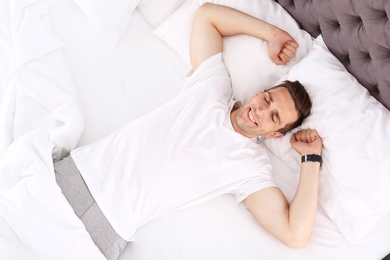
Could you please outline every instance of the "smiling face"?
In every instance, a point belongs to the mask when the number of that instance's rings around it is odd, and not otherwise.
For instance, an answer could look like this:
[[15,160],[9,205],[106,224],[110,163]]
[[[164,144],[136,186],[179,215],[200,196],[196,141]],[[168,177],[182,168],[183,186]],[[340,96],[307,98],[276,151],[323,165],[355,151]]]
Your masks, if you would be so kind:
[[244,106],[231,112],[231,121],[235,131],[245,136],[250,138],[263,135],[267,138],[274,138],[283,136],[283,134],[276,131],[298,120],[298,114],[293,100],[287,88],[283,87],[278,87],[270,90],[259,93],[255,96]]

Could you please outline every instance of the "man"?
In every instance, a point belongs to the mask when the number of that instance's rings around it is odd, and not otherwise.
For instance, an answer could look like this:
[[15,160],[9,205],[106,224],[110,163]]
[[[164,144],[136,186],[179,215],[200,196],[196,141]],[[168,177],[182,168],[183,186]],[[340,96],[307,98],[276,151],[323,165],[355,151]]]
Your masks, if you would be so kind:
[[[245,200],[247,207],[259,223],[271,234],[290,247],[305,247],[309,242],[317,207],[318,185],[318,179],[320,163],[312,162],[302,163],[300,182],[295,196],[289,206],[281,191],[275,187],[266,188],[249,195]],[[191,61],[193,70],[197,69],[199,65],[211,56],[222,51],[222,37],[240,33],[244,33],[268,41],[271,59],[277,64],[285,64],[293,57],[298,46],[291,36],[277,28],[262,21],[246,15],[232,9],[207,3],[201,7],[196,14],[191,41]],[[245,106],[231,113],[231,118],[234,129],[238,132],[248,137],[263,135],[269,138],[282,136],[278,129],[299,119],[294,103],[285,88],[279,88],[267,92],[263,92],[255,97]],[[316,131],[308,129],[294,134],[291,139],[292,148],[302,155],[311,154],[321,155],[322,149],[322,142]],[[270,101],[270,92],[275,102],[266,101],[267,105],[261,106],[262,99]],[[274,116],[275,112],[281,116]],[[251,108],[258,106],[257,110]]]
[[268,138],[277,138],[300,123],[309,112],[311,104],[306,93],[294,89],[302,89],[299,83],[286,83],[258,94],[242,107],[232,98],[230,79],[222,60],[222,37],[239,33],[245,33],[269,42],[270,56],[276,64],[285,64],[293,57],[298,46],[289,34],[271,25],[233,9],[213,4],[205,4],[199,8],[194,20],[191,44],[192,75],[186,78],[185,88],[181,94],[151,113],[124,126],[109,136],[97,142],[72,151],[71,156],[55,165],[57,183],[98,247],[108,259],[115,259],[138,228],[153,219],[177,210],[229,193],[235,194],[237,202],[244,201],[255,218],[265,229],[282,242],[291,247],[302,247],[308,244],[316,213],[320,162],[316,161],[322,153],[322,142],[316,131],[308,129],[294,134],[291,139],[291,147],[307,159],[302,165],[300,182],[295,196],[290,206],[280,190],[273,181],[268,157],[251,138],[262,135]]

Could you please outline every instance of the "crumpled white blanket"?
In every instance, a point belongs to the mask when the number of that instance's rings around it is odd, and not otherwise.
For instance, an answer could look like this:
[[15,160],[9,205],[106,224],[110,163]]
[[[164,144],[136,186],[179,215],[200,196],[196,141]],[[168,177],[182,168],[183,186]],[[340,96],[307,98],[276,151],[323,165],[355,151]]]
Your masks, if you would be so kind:
[[17,139],[9,148],[0,162],[0,228],[1,232],[0,247],[0,259],[16,260],[21,259],[65,259],[105,259],[94,244],[82,223],[77,217],[63,195],[55,180],[51,153],[53,149],[49,133],[44,130],[34,130]]
[[0,259],[16,260],[25,259],[105,259],[93,242],[81,222],[77,217],[56,184],[52,162],[61,158],[77,145],[84,126],[83,119],[75,88],[61,49],[63,44],[51,31],[49,17],[49,6],[41,0],[0,0],[0,134]]
[[1,0],[2,31],[1,44],[2,50],[1,55],[4,59],[1,69],[0,108],[0,157],[14,140],[26,133],[37,128],[44,128],[50,130],[51,140],[55,146],[55,150],[53,154],[55,160],[62,157],[75,147],[83,130],[84,124],[80,106],[72,79],[64,59],[61,48],[63,44],[51,31],[49,19],[49,7],[45,2],[36,4],[37,0]]

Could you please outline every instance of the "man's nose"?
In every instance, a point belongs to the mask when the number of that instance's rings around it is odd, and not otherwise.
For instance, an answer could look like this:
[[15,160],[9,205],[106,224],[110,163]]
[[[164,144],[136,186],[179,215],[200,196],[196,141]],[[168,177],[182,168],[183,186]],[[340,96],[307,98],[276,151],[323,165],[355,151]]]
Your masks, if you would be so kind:
[[265,111],[270,109],[270,105],[266,102],[263,102],[263,103],[259,105],[259,107],[261,111]]
[[268,118],[272,116],[272,110],[270,106],[268,105],[262,109],[261,110],[260,112],[259,110],[259,116],[261,116],[263,118]]

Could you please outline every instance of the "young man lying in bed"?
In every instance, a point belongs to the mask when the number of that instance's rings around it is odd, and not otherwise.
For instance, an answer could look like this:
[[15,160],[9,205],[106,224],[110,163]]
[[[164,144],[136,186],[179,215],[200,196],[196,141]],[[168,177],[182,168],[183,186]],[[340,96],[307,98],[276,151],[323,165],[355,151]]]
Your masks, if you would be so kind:
[[108,259],[116,259],[136,230],[149,221],[179,209],[205,201],[227,193],[234,193],[238,202],[245,201],[248,209],[263,228],[289,247],[303,247],[309,243],[317,208],[318,183],[322,145],[321,139],[315,130],[306,129],[293,134],[290,146],[306,159],[301,168],[301,175],[296,194],[290,205],[283,194],[273,181],[269,159],[265,151],[259,148],[255,137],[262,135],[268,138],[277,138],[301,123],[310,112],[311,102],[304,88],[297,82],[289,82],[259,93],[243,106],[232,99],[232,90],[229,76],[222,59],[222,37],[242,33],[268,41],[271,57],[276,64],[285,64],[294,56],[298,45],[288,33],[257,19],[230,8],[206,3],[197,12],[194,22],[191,43],[191,58],[193,74],[186,78],[185,90],[169,102],[151,113],[124,126],[109,136],[97,142],[72,151],[71,156],[55,164],[57,182],[96,244]]

